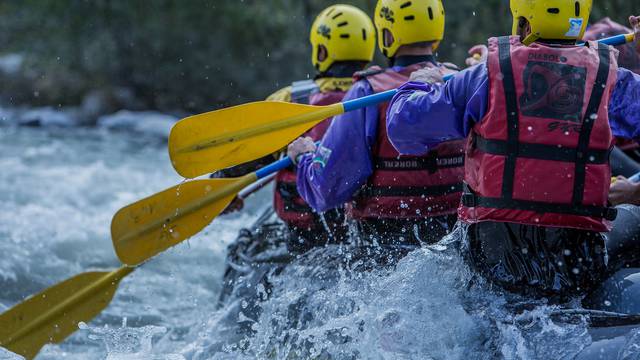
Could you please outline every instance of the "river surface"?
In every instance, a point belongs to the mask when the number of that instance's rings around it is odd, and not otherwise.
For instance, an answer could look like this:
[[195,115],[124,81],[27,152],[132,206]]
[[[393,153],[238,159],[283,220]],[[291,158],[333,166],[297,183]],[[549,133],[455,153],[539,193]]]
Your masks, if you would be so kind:
[[[351,271],[350,267],[330,268],[320,252],[314,265],[293,265],[274,279],[274,294],[265,304],[260,321],[252,325],[255,335],[239,344],[232,341],[234,318],[229,319],[226,309],[216,310],[215,303],[219,293],[226,248],[242,227],[251,224],[270,200],[269,188],[249,201],[244,212],[218,218],[202,233],[157,257],[123,280],[112,303],[97,319],[84,326],[62,345],[47,345],[37,359],[301,359],[507,359],[570,358],[591,342],[584,323],[557,326],[548,319],[553,307],[539,306],[516,317],[510,312],[503,296],[487,290],[482,283],[476,283],[450,243],[415,251],[401,261],[395,269],[364,272]],[[0,126],[0,312],[28,296],[76,274],[91,270],[107,270],[120,266],[110,242],[109,227],[112,215],[123,206],[182,181],[170,166],[164,140],[155,137],[89,128],[44,129]],[[291,317],[294,312],[305,319],[291,326]]]

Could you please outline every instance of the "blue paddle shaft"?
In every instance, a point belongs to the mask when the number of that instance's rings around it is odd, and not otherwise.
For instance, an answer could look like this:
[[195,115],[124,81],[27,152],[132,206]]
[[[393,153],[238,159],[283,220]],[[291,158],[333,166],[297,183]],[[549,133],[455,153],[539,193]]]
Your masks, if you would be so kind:
[[344,108],[344,112],[348,112],[359,109],[378,104],[383,102],[390,101],[397,92],[397,89],[393,89],[387,91],[356,99],[344,102],[343,104]]
[[[387,91],[344,102],[343,101],[344,112],[348,112],[374,105],[388,101],[390,101],[397,92],[397,89],[393,89]],[[608,45],[615,46],[625,44],[628,40],[627,35],[623,34],[599,40],[597,41]],[[444,81],[450,80],[455,74],[451,74],[444,77]]]
[[258,180],[266,177],[272,174],[284,169],[293,165],[292,161],[288,156],[280,160],[262,168],[256,172],[256,176]]
[[627,43],[627,36],[626,34],[622,34],[599,40],[599,42],[600,42],[607,45],[616,46],[622,45]]

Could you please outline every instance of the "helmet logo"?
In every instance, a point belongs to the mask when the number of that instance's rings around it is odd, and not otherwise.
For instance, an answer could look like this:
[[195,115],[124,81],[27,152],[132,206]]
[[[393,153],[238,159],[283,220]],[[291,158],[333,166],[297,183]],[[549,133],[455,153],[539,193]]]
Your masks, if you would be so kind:
[[379,16],[392,23],[394,23],[394,12],[386,6],[381,8]]
[[331,39],[331,29],[326,25],[322,24],[318,27],[317,32],[318,34],[328,39]]
[[522,113],[527,116],[581,123],[582,119],[582,111],[586,80],[586,69],[565,64],[534,61],[530,61],[527,65],[523,74],[524,92],[520,98],[520,105]]
[[564,35],[567,37],[579,37],[582,29],[583,23],[583,19],[581,18],[570,18],[569,21],[569,29],[567,33]]

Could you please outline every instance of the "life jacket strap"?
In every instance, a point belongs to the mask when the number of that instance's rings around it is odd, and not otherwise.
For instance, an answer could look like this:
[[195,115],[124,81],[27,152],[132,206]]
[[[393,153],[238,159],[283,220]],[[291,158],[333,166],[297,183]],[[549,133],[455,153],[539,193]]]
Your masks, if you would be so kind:
[[[526,158],[540,160],[546,160],[573,163],[579,158],[584,158],[587,164],[608,164],[612,149],[602,150],[585,150],[584,153],[579,153],[577,148],[561,147],[553,145],[526,143],[519,143],[516,156],[519,158]],[[501,156],[507,156],[509,149],[507,141],[501,140],[487,139],[474,133],[472,143],[472,147],[484,153]]]
[[462,192],[462,183],[457,183],[455,184],[428,186],[422,186],[418,187],[414,186],[409,187],[393,186],[367,186],[360,190],[359,195],[367,197],[431,197],[442,196]]
[[575,206],[571,204],[557,204],[523,200],[485,197],[479,196],[472,191],[465,183],[461,202],[463,206],[470,208],[479,207],[499,209],[504,209],[530,211],[543,214],[550,213],[573,215],[601,218],[612,221],[617,217],[617,209],[608,207],[590,206],[585,205]]
[[598,44],[599,66],[592,92],[584,117],[581,131],[578,143],[578,150],[575,162],[576,163],[575,170],[573,193],[573,204],[578,205],[582,203],[584,195],[587,161],[586,157],[581,155],[585,154],[589,146],[592,131],[594,124],[598,117],[598,111],[601,104],[608,80],[610,69],[610,57],[609,46],[600,43]]

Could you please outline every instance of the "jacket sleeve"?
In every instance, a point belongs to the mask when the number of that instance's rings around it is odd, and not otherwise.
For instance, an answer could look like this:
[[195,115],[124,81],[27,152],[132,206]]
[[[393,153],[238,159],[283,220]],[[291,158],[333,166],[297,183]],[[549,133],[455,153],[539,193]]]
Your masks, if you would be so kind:
[[[297,185],[298,191],[308,204],[316,211],[323,212],[340,206],[351,199],[353,195],[366,181],[373,172],[371,153],[377,137],[378,109],[375,105],[366,108],[346,113],[334,118],[315,153],[303,156],[298,164],[297,175]],[[358,81],[346,95],[343,101],[354,99],[373,94],[373,91],[367,81]]]
[[640,76],[624,68],[618,69],[618,79],[610,99],[609,110],[609,119],[611,128],[614,136],[633,140],[640,141]]
[[391,142],[401,154],[412,155],[423,155],[440,143],[451,140],[466,138],[474,124],[480,122],[487,110],[488,98],[488,76],[485,64],[479,64],[457,74],[445,84],[428,84],[417,82],[409,82],[403,85],[394,97],[388,110],[387,119],[387,131]]

